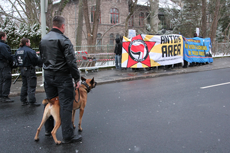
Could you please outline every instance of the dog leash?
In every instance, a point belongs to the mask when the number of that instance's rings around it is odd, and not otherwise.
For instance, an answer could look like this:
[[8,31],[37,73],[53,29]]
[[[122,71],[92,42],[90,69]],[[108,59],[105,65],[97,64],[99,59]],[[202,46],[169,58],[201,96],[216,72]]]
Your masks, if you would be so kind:
[[[86,85],[84,86],[88,89],[86,89],[81,86],[78,88],[78,102],[74,97],[74,100],[77,104],[80,100],[80,95],[79,88],[81,87],[87,91],[88,94],[90,92],[90,88],[86,82],[84,81],[82,81],[81,84]],[[75,89],[76,91],[76,87],[75,85]]]
[[[79,88],[78,89],[78,101],[76,101],[75,97],[74,99],[77,104],[78,103],[80,99]],[[76,91],[76,86],[75,89]]]

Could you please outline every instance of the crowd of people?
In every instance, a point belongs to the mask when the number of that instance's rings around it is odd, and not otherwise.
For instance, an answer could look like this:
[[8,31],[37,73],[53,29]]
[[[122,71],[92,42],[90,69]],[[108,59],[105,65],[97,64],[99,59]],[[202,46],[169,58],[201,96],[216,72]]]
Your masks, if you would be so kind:
[[[15,53],[15,55],[12,55],[10,47],[7,44],[7,34],[0,31],[0,98],[1,102],[8,103],[14,102],[14,100],[10,99],[9,96],[11,84],[11,74],[12,68],[19,67],[21,73],[22,81],[22,85],[20,97],[20,101],[22,102],[22,106],[31,105],[29,106],[36,107],[41,105],[36,102],[35,93],[37,83],[37,79],[35,70],[35,66],[42,66],[44,70],[44,87],[47,99],[51,99],[55,97],[59,96],[60,110],[60,114],[62,126],[62,133],[63,139],[62,143],[69,143],[76,142],[82,140],[82,138],[79,134],[78,136],[74,135],[74,130],[72,122],[71,123],[74,95],[74,89],[80,88],[80,74],[78,69],[75,55],[74,51],[73,46],[69,38],[64,35],[65,29],[65,19],[61,16],[55,16],[53,19],[53,27],[50,32],[43,37],[40,43],[39,47],[40,53],[40,57],[36,55],[36,52],[30,48],[30,40],[27,38],[22,38],[20,43],[19,48]],[[45,135],[50,136],[52,131],[54,127],[54,120],[51,115],[45,124]]]

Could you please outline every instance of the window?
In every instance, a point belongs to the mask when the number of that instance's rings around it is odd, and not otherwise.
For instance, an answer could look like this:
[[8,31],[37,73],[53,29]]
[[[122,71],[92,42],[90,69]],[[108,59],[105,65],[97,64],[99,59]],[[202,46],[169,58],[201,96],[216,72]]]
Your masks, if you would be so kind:
[[148,12],[146,12],[147,23],[150,24],[150,16]]
[[97,50],[100,49],[101,49],[102,45],[102,35],[103,34],[99,33],[97,35],[97,42],[96,47],[97,45]]
[[144,24],[144,13],[142,11],[139,15],[139,26],[141,26],[141,28]]
[[[91,8],[91,23],[95,22],[94,21],[94,16],[96,9],[95,5],[94,7],[93,5]],[[101,14],[100,12],[99,19],[99,25],[101,22]]]
[[110,16],[111,24],[114,24],[119,23],[119,13],[118,9],[114,8],[113,7],[110,11]]
[[110,40],[109,44],[112,45],[114,45],[114,41],[115,41],[113,32],[111,35],[110,33]]
[[134,19],[133,15],[132,15],[129,20],[128,25],[130,26],[134,26]]

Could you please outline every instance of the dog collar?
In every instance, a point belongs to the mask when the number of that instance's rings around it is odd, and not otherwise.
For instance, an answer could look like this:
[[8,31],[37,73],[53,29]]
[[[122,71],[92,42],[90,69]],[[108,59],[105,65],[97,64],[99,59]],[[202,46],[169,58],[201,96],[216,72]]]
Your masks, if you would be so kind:
[[86,82],[84,81],[82,81],[81,84],[82,84],[86,87],[85,91],[86,90],[88,94],[90,92],[90,88]]

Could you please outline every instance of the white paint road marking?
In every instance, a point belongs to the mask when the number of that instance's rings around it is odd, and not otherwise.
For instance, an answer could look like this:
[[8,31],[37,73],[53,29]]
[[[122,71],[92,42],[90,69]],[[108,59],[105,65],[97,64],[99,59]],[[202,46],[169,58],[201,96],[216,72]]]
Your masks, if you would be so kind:
[[217,84],[203,87],[200,88],[203,89],[214,87],[223,85],[230,84],[230,82],[226,82],[226,83]]

